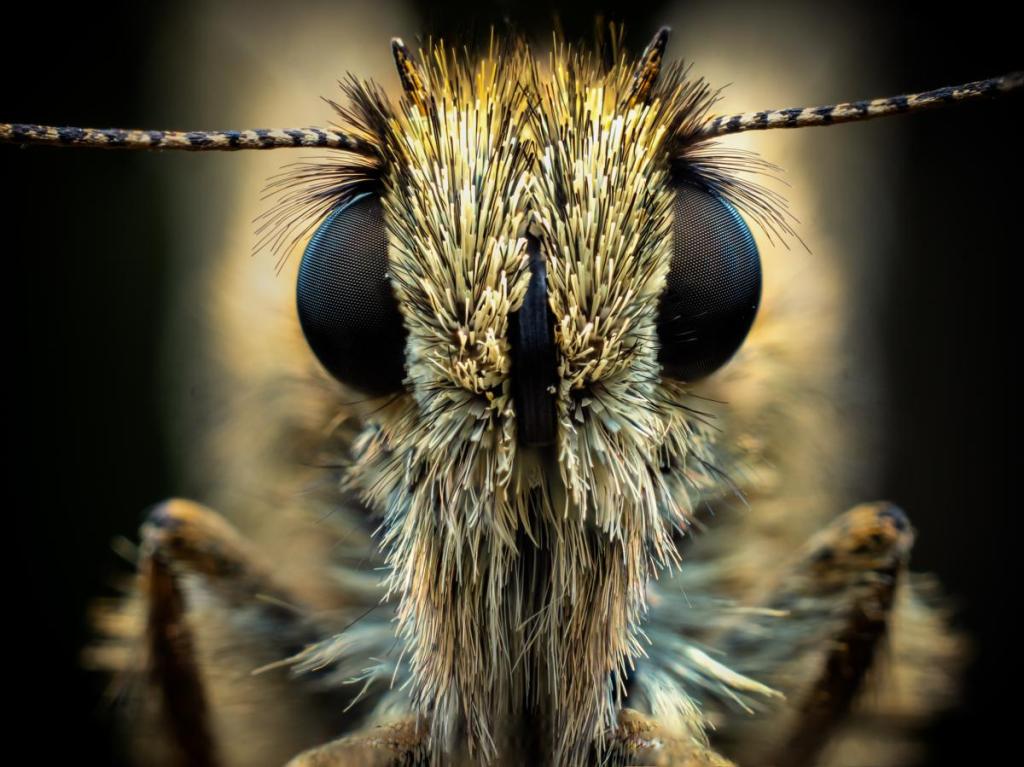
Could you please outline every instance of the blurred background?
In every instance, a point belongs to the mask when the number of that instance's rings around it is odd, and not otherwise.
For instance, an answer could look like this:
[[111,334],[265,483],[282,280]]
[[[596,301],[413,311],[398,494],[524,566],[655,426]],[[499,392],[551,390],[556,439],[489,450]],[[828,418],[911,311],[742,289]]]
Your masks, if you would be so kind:
[[[194,467],[211,406],[274,363],[245,351],[262,343],[257,329],[243,339],[252,319],[270,311],[291,321],[292,277],[275,277],[271,256],[250,256],[262,182],[291,158],[275,152],[220,156],[4,149],[0,153],[6,254],[9,411],[7,474],[15,497],[8,510],[5,632],[16,740],[35,742],[44,759],[116,763],[102,697],[104,681],[80,669],[78,655],[88,636],[86,608],[121,569],[109,543],[118,535],[133,539],[145,507],[169,495],[200,495],[216,478]],[[808,345],[838,398],[825,429],[843,429],[842,451],[842,477],[829,492],[838,502],[887,497],[908,510],[918,531],[913,568],[936,573],[956,606],[956,622],[973,637],[974,657],[959,704],[929,730],[927,764],[958,764],[1011,723],[1000,694],[1016,661],[1012,629],[1020,530],[1011,486],[1020,470],[1021,407],[1009,368],[1022,331],[1014,270],[1019,244],[1022,98],[847,127],[738,136],[734,144],[754,149],[786,169],[787,195],[810,250],[771,251],[768,292],[782,297],[805,281],[817,285],[806,304]],[[392,35],[480,36],[493,24],[545,42],[556,24],[571,39],[591,36],[596,15],[626,24],[628,45],[636,51],[662,23],[674,26],[669,55],[693,60],[696,72],[727,88],[722,111],[732,112],[889,95],[977,79],[1024,67],[1017,34],[997,3],[973,2],[966,13],[870,0],[822,5],[804,0],[649,3],[293,2],[216,2],[21,5],[23,17],[0,28],[0,120],[57,124],[178,129],[305,126],[331,118],[319,96],[331,96],[346,69],[395,89],[387,40]],[[203,336],[212,303],[222,307],[236,346],[230,354]],[[838,316],[822,341],[817,310]]]

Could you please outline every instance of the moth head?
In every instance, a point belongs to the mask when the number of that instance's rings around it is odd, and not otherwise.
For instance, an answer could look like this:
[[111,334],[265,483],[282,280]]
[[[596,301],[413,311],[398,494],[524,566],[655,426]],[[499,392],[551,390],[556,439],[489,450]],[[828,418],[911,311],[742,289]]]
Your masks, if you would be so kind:
[[[668,33],[662,30],[636,61],[618,53],[608,65],[598,54],[559,43],[544,61],[523,43],[495,44],[475,59],[435,45],[416,64],[399,40],[392,45],[405,95],[390,104],[368,86],[349,83],[348,127],[377,149],[373,173],[337,170],[336,202],[308,242],[299,273],[299,314],[310,345],[328,370],[357,389],[386,398],[355,443],[350,482],[382,517],[381,540],[392,568],[387,581],[401,597],[400,624],[419,670],[417,692],[426,706],[461,706],[473,739],[484,741],[500,713],[483,691],[511,682],[501,656],[465,650],[513,643],[529,599],[544,599],[548,637],[523,663],[564,665],[577,652],[595,663],[557,697],[590,701],[570,715],[565,742],[580,742],[601,715],[605,682],[624,671],[648,580],[658,566],[678,557],[673,534],[687,526],[694,489],[714,484],[709,431],[687,405],[687,386],[722,366],[739,347],[754,318],[760,294],[760,267],[754,238],[732,201],[754,193],[715,163],[716,154],[695,137],[716,94],[678,64],[661,65]],[[601,627],[585,623],[588,610],[570,610],[579,577],[614,601]],[[522,587],[526,559],[551,572],[549,590],[520,601],[504,597]],[[564,633],[586,646],[571,648],[557,638]],[[480,636],[452,636],[452,625]]]
[[531,695],[559,702],[545,728],[556,741],[554,763],[585,763],[591,743],[611,731],[630,662],[643,652],[641,623],[649,581],[660,565],[679,557],[674,533],[689,525],[691,503],[705,488],[720,485],[709,429],[687,403],[687,385],[724,365],[743,341],[757,310],[761,287],[757,247],[741,214],[776,231],[789,227],[778,198],[743,179],[742,171],[763,169],[752,157],[714,145],[713,138],[738,131],[837,124],[996,95],[1024,88],[1022,73],[888,99],[710,117],[716,93],[677,64],[662,66],[667,34],[663,29],[635,62],[612,46],[610,59],[558,43],[546,61],[537,60],[524,43],[494,44],[480,57],[429,45],[417,66],[400,40],[392,44],[405,95],[394,104],[372,85],[349,79],[339,128],[188,132],[66,128],[0,122],[0,142],[196,151],[312,147],[334,149],[331,160],[297,165],[278,183],[286,194],[264,222],[265,237],[286,243],[290,221],[315,220],[298,275],[299,318],[312,350],[332,375],[376,401],[355,443],[346,481],[383,520],[378,529],[403,647],[415,683],[408,688],[416,707],[430,715],[435,744],[442,746],[456,728],[484,752],[494,752],[494,734]]
[[559,381],[577,395],[641,361],[645,378],[692,382],[718,369],[740,345],[753,319],[760,294],[760,267],[754,238],[731,202],[671,153],[673,143],[712,101],[703,82],[689,83],[677,68],[663,88],[656,87],[668,31],[661,31],[632,70],[621,64],[604,70],[587,55],[564,48],[556,50],[545,73],[522,45],[490,53],[475,65],[437,48],[422,75],[400,40],[392,44],[406,98],[394,109],[362,92],[363,123],[373,123],[385,171],[376,190],[349,193],[321,223],[306,248],[299,275],[299,316],[309,344],[327,369],[340,380],[374,396],[425,389],[466,403],[465,392],[499,415],[511,392],[521,446],[544,446],[555,441]]

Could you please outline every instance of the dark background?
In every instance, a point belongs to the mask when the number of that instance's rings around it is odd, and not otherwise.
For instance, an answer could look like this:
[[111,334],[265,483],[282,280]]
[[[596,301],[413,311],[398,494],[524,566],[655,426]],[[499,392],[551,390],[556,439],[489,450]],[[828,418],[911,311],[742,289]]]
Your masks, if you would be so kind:
[[[106,587],[116,567],[108,542],[117,534],[132,537],[145,506],[174,492],[161,433],[162,383],[158,376],[166,257],[161,245],[174,221],[155,169],[172,156],[0,148],[0,180],[8,198],[0,209],[3,251],[6,409],[7,483],[4,628],[7,668],[14,671],[4,698],[16,711],[7,738],[36,748],[44,763],[68,760],[109,763],[113,757],[99,699],[102,681],[78,669],[78,654],[87,636],[85,605]],[[1011,375],[1022,328],[1017,267],[1022,199],[1021,98],[899,119],[907,140],[900,167],[901,207],[897,219],[931,224],[903,228],[892,241],[893,281],[886,288],[882,318],[890,450],[878,493],[910,509],[919,532],[914,568],[936,572],[959,606],[957,621],[974,636],[976,654],[960,706],[931,729],[929,764],[958,764],[976,753],[976,741],[1003,741],[1014,715],[1009,674],[1015,674],[1018,540],[1016,480],[1021,413],[1016,376]],[[22,21],[3,24],[0,33],[0,120],[149,128],[153,94],[142,92],[140,72],[151,62],[153,39],[166,10],[156,4],[110,0],[100,5],[21,5]],[[886,73],[885,89],[878,96],[979,78],[1023,67],[1019,35],[998,6],[974,2],[955,12],[869,2],[855,5],[868,18]],[[452,34],[470,19],[478,29],[505,15],[526,31],[546,35],[555,5],[569,36],[588,34],[597,5],[504,3],[497,12],[469,3],[421,4],[424,28]],[[603,3],[605,16],[625,21],[636,49],[660,21],[637,3]],[[796,3],[811,14],[814,4]]]

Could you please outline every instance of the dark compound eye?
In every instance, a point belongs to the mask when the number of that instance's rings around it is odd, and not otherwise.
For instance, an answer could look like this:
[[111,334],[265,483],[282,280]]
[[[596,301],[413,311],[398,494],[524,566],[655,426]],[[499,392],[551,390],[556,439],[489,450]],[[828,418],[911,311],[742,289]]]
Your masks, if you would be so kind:
[[657,326],[660,344],[659,359],[666,377],[684,381],[693,381],[707,376],[726,363],[742,344],[756,315],[761,293],[761,273],[758,251],[751,232],[734,207],[727,201],[687,182],[675,182],[673,250],[665,291],[662,295]]
[[297,294],[299,320],[308,343],[324,367],[340,381],[370,394],[381,395],[401,390],[404,376],[405,329],[387,274],[387,244],[381,203],[377,197],[365,193],[335,211],[320,225],[306,248],[299,268]]

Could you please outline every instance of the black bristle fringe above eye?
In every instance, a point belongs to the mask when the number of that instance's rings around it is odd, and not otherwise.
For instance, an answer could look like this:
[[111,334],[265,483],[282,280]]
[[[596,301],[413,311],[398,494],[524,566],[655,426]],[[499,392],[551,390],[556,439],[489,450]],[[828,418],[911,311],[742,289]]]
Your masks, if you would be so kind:
[[672,173],[674,181],[691,183],[727,200],[757,224],[771,243],[785,245],[792,238],[807,248],[795,229],[796,219],[790,211],[785,196],[758,182],[758,177],[780,180],[782,169],[751,151],[724,146],[715,141],[700,140],[694,143],[680,146],[672,160]]
[[652,98],[671,99],[675,105],[674,111],[666,126],[671,138],[666,144],[670,155],[678,152],[680,147],[692,142],[692,138],[706,121],[711,109],[720,99],[720,91],[715,89],[702,77],[692,77],[692,63],[680,60],[664,64],[652,92]]
[[348,106],[325,98],[340,119],[337,125],[369,146],[378,149],[373,155],[341,151],[288,165],[265,185],[263,200],[273,200],[272,204],[257,220],[255,251],[268,250],[277,257],[276,268],[280,271],[290,255],[330,214],[362,193],[379,191],[385,163],[380,150],[385,123],[391,110],[383,91],[373,83],[365,83],[351,76],[338,84],[348,99]]
[[705,132],[713,108],[721,99],[722,88],[713,88],[703,77],[691,78],[692,64],[678,61],[664,67],[654,91],[654,96],[663,98],[672,93],[678,106],[674,117],[667,126],[671,138],[667,143],[673,181],[692,183],[726,199],[751,218],[762,230],[771,242],[786,243],[789,238],[802,243],[794,227],[796,222],[783,195],[758,182],[758,178],[781,180],[782,169],[751,151],[729,147],[706,137]]

